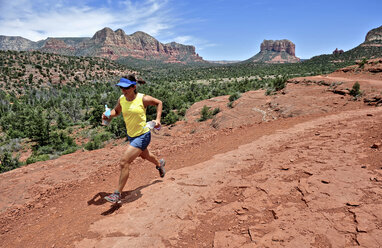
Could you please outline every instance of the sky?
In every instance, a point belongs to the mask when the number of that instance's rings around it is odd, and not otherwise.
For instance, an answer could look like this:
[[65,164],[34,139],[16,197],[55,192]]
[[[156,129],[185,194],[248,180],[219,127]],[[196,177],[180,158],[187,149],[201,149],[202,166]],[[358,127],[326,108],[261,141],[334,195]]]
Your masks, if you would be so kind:
[[69,0],[0,0],[0,35],[13,36],[20,36],[33,41],[37,41],[51,37],[91,37],[99,30],[108,27],[114,30],[121,29],[128,35],[138,31],[146,32],[162,43],[168,43],[174,41],[182,44],[195,46],[196,52],[206,60],[246,60],[259,52],[261,43],[265,40],[278,40],[287,39],[293,42],[296,48],[296,56],[302,59],[308,59],[317,55],[332,53],[337,48],[346,51],[355,47],[364,42],[367,32],[382,25],[382,0],[228,0]]

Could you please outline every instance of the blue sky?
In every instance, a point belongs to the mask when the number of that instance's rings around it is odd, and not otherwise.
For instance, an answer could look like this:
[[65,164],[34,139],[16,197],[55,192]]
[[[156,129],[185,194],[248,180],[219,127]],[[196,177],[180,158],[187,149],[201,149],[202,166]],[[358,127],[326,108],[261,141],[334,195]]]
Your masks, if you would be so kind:
[[92,37],[95,32],[105,27],[109,27],[115,30],[121,27],[128,35],[138,31],[144,31],[163,43],[175,41],[183,44],[196,46],[196,52],[206,60],[246,60],[260,51],[260,45],[263,40],[273,40],[288,39],[296,45],[296,56],[305,59],[317,55],[330,53],[336,48],[347,50],[351,49],[363,42],[368,31],[382,25],[382,0],[376,0],[314,0],[291,0],[287,1],[279,0],[176,0],[101,0],[94,1],[86,0],[82,1],[70,0],[0,0],[0,35],[19,36],[35,41],[51,37]]

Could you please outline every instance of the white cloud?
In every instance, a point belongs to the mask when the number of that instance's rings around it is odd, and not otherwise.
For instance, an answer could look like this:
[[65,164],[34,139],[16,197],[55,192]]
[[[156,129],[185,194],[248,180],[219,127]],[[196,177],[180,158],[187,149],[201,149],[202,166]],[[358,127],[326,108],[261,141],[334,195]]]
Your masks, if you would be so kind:
[[0,34],[10,36],[21,36],[35,41],[51,37],[90,37],[97,31],[105,27],[116,29],[120,28],[134,32],[139,30],[146,32],[153,36],[158,35],[162,32],[172,28],[174,19],[171,19],[170,9],[167,1],[151,0],[132,2],[134,1],[110,1],[104,2],[105,6],[97,7],[82,4],[72,5],[67,5],[73,1],[58,1],[53,4],[50,4],[43,1],[40,2],[35,0],[30,1],[22,0],[6,1],[0,0]]
[[216,44],[197,38],[196,38],[192,36],[178,36],[173,39],[175,42],[187,45],[192,45],[196,47],[197,47],[198,50],[202,50],[208,47],[215,47],[216,45]]
[[94,33],[105,27],[108,27],[114,30],[121,28],[128,34],[138,31],[142,31],[147,33],[157,39],[163,39],[167,41],[159,40],[163,43],[175,41],[182,44],[193,45],[200,51],[208,47],[216,46],[216,45],[190,35],[179,35],[178,30],[179,26],[184,32],[183,24],[200,23],[199,19],[186,19],[182,17],[181,10],[176,8],[169,0],[100,0],[97,2],[93,0],[74,1],[70,0],[15,0],[11,1],[5,0],[0,0],[0,35],[13,36],[20,36],[35,41],[45,39],[48,37],[92,37]]

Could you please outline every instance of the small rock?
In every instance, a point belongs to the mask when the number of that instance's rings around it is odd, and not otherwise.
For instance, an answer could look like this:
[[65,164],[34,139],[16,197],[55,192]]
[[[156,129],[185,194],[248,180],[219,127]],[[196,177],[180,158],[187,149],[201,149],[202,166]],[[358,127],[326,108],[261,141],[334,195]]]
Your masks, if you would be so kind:
[[286,165],[282,165],[280,169],[282,170],[286,170],[285,171],[290,169],[290,167]]
[[381,143],[377,142],[379,143],[374,143],[371,147],[371,148],[376,149],[380,148],[381,147]]
[[241,209],[235,211],[237,215],[244,215],[246,212],[243,210],[239,210]]
[[367,116],[373,116],[373,114],[368,113]]
[[346,205],[349,206],[355,207],[360,206],[360,203],[358,202],[354,202],[350,201],[352,202],[347,202]]
[[275,211],[274,210],[270,210],[272,215],[273,215],[274,220],[275,219],[278,219],[278,217]]
[[325,179],[321,180],[321,182],[325,184],[329,184],[331,182],[329,180]]
[[253,230],[254,229],[249,228],[248,231],[248,233],[252,242],[256,241],[255,240],[255,234]]
[[214,202],[218,204],[221,204],[223,201],[224,200],[218,199],[217,198]]
[[371,181],[380,182],[382,181],[382,179],[375,177],[371,177],[370,179]]
[[361,168],[367,168],[366,165],[362,165],[364,166],[361,166]]
[[311,176],[313,175],[313,173],[309,171],[305,170],[303,172],[308,175]]

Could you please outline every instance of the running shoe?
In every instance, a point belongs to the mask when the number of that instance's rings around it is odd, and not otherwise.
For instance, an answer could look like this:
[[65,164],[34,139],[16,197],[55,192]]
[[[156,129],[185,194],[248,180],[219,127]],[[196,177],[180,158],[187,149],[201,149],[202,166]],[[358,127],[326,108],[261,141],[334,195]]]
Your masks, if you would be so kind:
[[120,203],[121,201],[121,193],[120,193],[117,191],[114,192],[114,193],[108,196],[107,196],[103,198],[109,202],[114,203]]
[[160,176],[161,177],[163,178],[164,177],[166,172],[164,167],[165,165],[165,161],[164,159],[160,159],[160,166],[157,166],[156,169],[158,169]]

